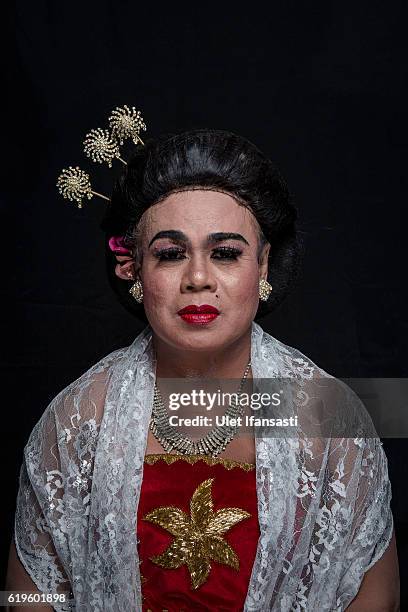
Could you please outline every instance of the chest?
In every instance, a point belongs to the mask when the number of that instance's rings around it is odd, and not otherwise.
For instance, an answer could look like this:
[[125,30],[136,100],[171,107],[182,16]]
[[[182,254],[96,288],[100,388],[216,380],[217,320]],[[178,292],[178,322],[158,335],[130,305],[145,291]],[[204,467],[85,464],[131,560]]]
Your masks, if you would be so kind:
[[[242,435],[235,438],[228,444],[226,448],[219,456],[219,458],[230,459],[237,461],[248,463],[255,463],[255,440],[253,436],[247,435]],[[145,454],[156,454],[165,452],[163,448],[153,435],[149,429],[147,440],[147,444]]]

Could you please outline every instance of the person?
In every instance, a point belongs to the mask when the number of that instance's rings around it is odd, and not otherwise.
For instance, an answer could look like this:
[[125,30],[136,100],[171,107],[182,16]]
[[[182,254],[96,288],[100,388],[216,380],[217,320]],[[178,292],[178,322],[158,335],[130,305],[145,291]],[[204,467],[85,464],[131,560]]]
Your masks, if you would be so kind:
[[[170,391],[164,387],[167,380],[207,379],[253,381],[283,376],[304,393],[305,385],[331,377],[294,347],[289,347],[263,330],[257,321],[280,305],[298,276],[302,250],[297,227],[297,213],[286,183],[272,162],[256,146],[241,136],[220,130],[198,129],[148,140],[137,147],[116,182],[101,226],[106,236],[106,260],[110,282],[122,305],[147,324],[130,346],[114,350],[55,396],[34,428],[24,451],[8,575],[8,588],[64,595],[65,601],[44,602],[44,609],[98,611],[226,610],[389,611],[398,610],[398,573],[386,457],[377,436],[305,436],[301,429],[291,436],[239,435],[239,428],[206,427],[204,436],[194,437],[192,430],[176,434],[168,425]],[[343,389],[341,393],[362,423],[368,419],[361,404]]]

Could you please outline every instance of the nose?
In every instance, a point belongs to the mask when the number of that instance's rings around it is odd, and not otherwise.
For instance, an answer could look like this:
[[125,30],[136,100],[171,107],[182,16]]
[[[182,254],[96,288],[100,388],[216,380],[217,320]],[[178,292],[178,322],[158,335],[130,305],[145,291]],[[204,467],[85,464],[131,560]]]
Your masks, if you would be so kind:
[[186,265],[181,281],[181,289],[182,293],[194,292],[206,290],[212,292],[216,291],[217,287],[217,283],[212,270],[210,262],[206,261],[205,256],[197,255],[193,255]]

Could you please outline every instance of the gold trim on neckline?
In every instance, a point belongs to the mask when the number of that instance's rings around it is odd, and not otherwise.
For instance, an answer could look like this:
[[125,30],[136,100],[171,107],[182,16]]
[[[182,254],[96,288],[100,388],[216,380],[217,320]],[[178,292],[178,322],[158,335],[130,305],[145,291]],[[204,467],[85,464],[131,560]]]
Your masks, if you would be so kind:
[[215,457],[199,454],[189,454],[185,455],[181,454],[155,453],[145,455],[144,462],[151,466],[161,459],[169,465],[178,460],[184,460],[192,465],[201,460],[210,465],[222,464],[228,470],[238,467],[246,471],[251,471],[255,469],[256,465],[253,463],[248,463],[230,459]]

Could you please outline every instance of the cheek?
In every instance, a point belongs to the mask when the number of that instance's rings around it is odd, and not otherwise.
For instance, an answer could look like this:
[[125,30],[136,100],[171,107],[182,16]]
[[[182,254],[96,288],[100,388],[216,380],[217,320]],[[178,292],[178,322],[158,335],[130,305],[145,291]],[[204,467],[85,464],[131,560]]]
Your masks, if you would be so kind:
[[253,281],[255,277],[251,277],[241,281],[235,293],[231,295],[230,312],[233,316],[233,318],[245,319],[254,317],[258,307],[258,283]]
[[239,294],[251,296],[253,298],[257,296],[258,282],[258,278],[255,273],[251,275],[246,275],[240,278],[236,288],[237,293]]
[[238,271],[224,275],[223,279],[223,283],[228,293],[228,296],[236,300],[246,302],[257,301],[258,297],[259,277],[259,270],[256,262],[247,262],[247,265]]
[[166,272],[149,269],[147,268],[141,276],[144,294],[144,302],[145,308],[150,308],[156,310],[167,304],[171,298],[175,293],[178,281],[177,280],[177,275]]
[[227,315],[224,320],[223,324],[228,332],[238,333],[242,329],[242,325],[247,325],[249,321],[253,320],[257,311],[259,302],[259,270],[256,263],[247,266],[243,269],[227,275],[223,275],[222,282],[218,284],[221,310]]

